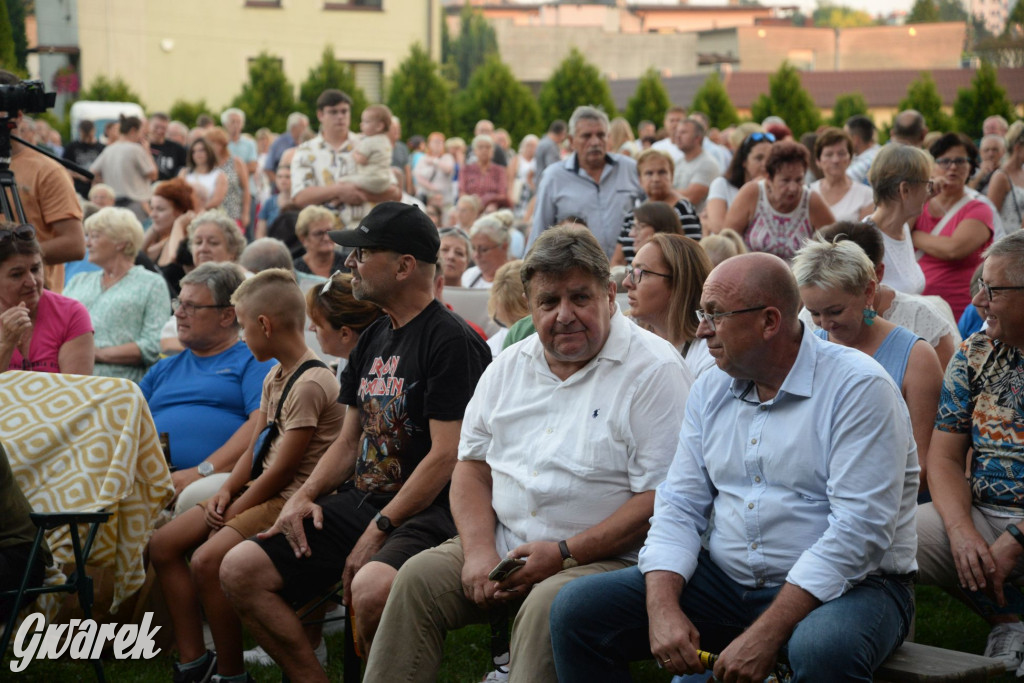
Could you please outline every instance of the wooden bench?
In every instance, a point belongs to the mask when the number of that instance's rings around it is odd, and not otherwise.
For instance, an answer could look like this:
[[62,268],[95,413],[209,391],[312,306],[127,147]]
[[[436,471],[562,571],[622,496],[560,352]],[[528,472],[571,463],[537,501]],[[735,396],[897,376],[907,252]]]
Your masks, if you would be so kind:
[[949,682],[966,683],[986,681],[1006,674],[1005,666],[997,659],[909,642],[905,642],[876,672],[874,681],[888,683],[932,683]]

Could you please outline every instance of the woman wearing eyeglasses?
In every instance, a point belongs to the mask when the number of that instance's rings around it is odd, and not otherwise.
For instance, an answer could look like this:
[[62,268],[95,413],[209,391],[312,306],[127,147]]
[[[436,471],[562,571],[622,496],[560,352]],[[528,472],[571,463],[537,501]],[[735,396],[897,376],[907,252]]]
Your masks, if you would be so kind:
[[970,300],[970,279],[982,259],[982,254],[986,246],[991,243],[993,232],[993,212],[983,201],[972,199],[965,186],[978,163],[977,149],[967,137],[959,133],[945,133],[929,149],[936,165],[933,180],[937,193],[927,204],[915,223],[912,235],[914,247],[924,254],[918,259],[926,280],[923,294],[941,296],[952,308],[954,316],[957,320]]
[[863,221],[876,226],[882,234],[884,249],[882,284],[907,294],[920,294],[925,288],[925,276],[918,263],[911,236],[910,225],[913,225],[933,191],[933,184],[930,180],[932,161],[924,151],[908,145],[893,144],[882,147],[876,155],[868,174],[868,179],[874,191],[875,211]]
[[728,209],[744,184],[751,181],[764,178],[766,174],[765,164],[775,138],[770,133],[754,132],[747,136],[737,150],[725,174],[715,179],[709,187],[708,197],[705,206],[706,217],[703,223],[705,234],[714,234],[724,229],[724,224]]
[[85,307],[79,302],[43,289],[44,274],[40,245],[31,226],[0,223],[0,369],[52,372],[86,375],[92,375],[95,355],[91,318]]
[[510,233],[514,219],[512,212],[508,210],[502,210],[482,217],[474,223],[469,233],[472,250],[472,255],[475,265],[469,268],[463,273],[461,283],[463,287],[489,289],[492,285],[497,269],[509,261]]
[[652,236],[637,252],[623,282],[630,305],[629,316],[638,323],[671,343],[679,350],[695,377],[714,365],[714,358],[709,354],[705,340],[696,336],[698,321],[695,312],[698,308],[704,281],[712,269],[711,262],[699,243],[682,235],[658,233]]
[[856,243],[848,240],[831,243],[815,240],[808,243],[795,254],[792,266],[802,300],[814,323],[820,327],[815,333],[823,339],[859,350],[873,357],[889,374],[900,389],[909,411],[921,469],[922,492],[925,488],[926,456],[932,433],[942,381],[942,370],[935,351],[927,342],[908,330],[878,316],[874,307],[877,282],[873,263]]
[[298,216],[295,231],[296,236],[305,249],[305,253],[294,260],[295,271],[327,278],[336,272],[348,272],[348,268],[344,265],[345,255],[342,250],[338,249],[328,233],[341,227],[336,215],[322,206],[312,205],[303,209]]

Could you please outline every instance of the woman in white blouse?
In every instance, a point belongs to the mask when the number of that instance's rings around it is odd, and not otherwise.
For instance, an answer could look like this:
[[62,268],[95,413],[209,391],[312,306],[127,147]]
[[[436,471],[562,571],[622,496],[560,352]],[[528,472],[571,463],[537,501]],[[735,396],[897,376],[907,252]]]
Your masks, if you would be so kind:
[[911,238],[909,225],[921,214],[924,204],[932,194],[930,179],[931,171],[931,159],[923,150],[909,146],[894,144],[884,146],[877,154],[868,173],[868,179],[874,191],[875,211],[864,221],[877,227],[882,232],[885,254],[884,259],[885,273],[881,283],[901,292],[919,295],[925,288],[925,276],[917,262]]
[[874,205],[871,187],[855,182],[846,173],[852,159],[853,149],[852,138],[840,128],[830,127],[818,134],[814,146],[815,159],[824,176],[810,185],[811,190],[821,195],[829,206],[836,221],[852,221],[861,220],[872,212]]

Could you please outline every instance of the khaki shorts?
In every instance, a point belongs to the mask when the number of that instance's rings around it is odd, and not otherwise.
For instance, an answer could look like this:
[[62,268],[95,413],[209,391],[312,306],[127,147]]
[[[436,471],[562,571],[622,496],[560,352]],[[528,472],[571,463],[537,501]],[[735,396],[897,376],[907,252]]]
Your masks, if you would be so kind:
[[245,539],[269,528],[276,522],[278,516],[286,501],[282,496],[275,496],[269,500],[246,510],[225,523],[225,526],[235,530]]

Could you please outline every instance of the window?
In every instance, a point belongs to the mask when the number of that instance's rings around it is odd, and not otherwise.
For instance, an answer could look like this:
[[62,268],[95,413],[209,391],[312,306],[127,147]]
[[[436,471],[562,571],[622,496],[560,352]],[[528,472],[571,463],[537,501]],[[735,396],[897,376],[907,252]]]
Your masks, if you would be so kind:
[[324,4],[324,10],[345,10],[382,11],[382,0],[327,0]]
[[244,5],[251,8],[281,8],[282,4],[281,0],[245,0]]
[[383,102],[383,62],[357,61],[347,62],[352,69],[356,83],[363,91],[370,103]]

